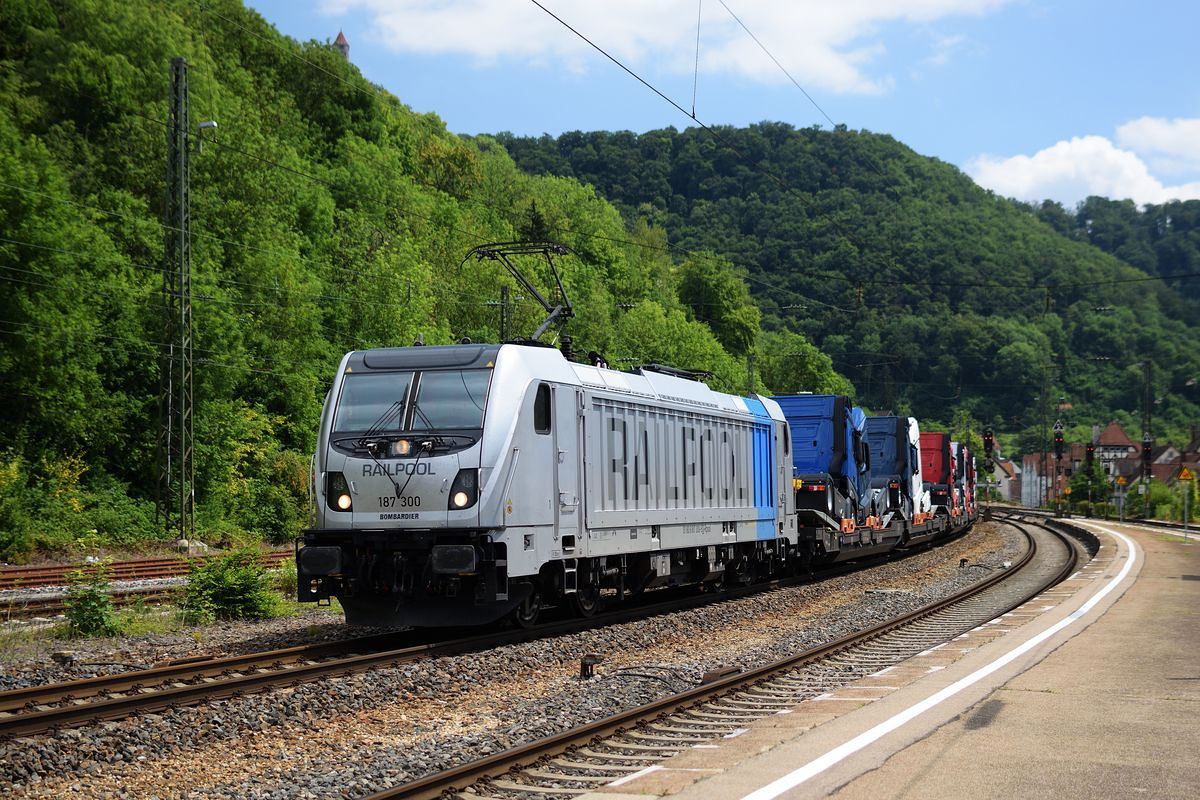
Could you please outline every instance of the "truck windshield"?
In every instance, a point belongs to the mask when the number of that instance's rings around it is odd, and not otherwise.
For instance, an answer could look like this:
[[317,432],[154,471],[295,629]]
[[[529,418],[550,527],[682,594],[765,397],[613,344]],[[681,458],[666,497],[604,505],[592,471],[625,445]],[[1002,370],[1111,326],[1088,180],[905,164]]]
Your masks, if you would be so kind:
[[333,430],[339,432],[359,432],[388,433],[419,430],[480,429],[492,370],[475,369],[414,372],[360,372],[345,375],[334,419]]

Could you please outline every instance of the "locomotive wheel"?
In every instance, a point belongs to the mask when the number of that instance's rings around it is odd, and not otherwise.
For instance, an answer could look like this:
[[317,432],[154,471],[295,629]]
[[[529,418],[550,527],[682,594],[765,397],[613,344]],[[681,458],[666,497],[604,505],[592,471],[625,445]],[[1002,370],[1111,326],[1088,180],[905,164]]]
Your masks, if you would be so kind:
[[575,609],[580,617],[589,618],[595,615],[601,607],[600,588],[598,584],[590,583],[580,589],[572,595]]
[[797,548],[788,557],[785,563],[786,574],[791,577],[803,577],[812,575],[812,564],[814,560],[811,552]]
[[535,586],[527,597],[512,613],[512,619],[519,628],[528,629],[536,625],[542,609],[542,601],[541,594]]

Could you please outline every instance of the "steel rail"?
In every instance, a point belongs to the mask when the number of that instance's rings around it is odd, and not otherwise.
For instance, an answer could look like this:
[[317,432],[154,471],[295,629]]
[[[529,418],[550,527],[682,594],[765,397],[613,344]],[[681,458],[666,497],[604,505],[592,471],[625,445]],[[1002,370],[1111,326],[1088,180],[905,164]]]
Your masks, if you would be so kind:
[[[256,693],[278,686],[294,686],[336,675],[343,675],[440,656],[462,654],[684,611],[774,590],[811,583],[902,558],[918,551],[905,551],[838,563],[808,575],[726,588],[718,593],[698,594],[686,591],[662,590],[651,594],[672,594],[671,599],[624,606],[583,619],[576,618],[540,624],[528,629],[513,629],[446,640],[444,631],[424,630],[386,633],[373,636],[200,661],[185,660],[147,669],[0,692],[0,739],[124,718],[131,715]],[[418,641],[399,648],[387,646],[400,635]],[[358,655],[338,657],[350,649],[361,651]],[[386,648],[363,654],[363,649]]]
[[[25,736],[58,728],[75,727],[99,721],[118,719],[138,713],[244,695],[280,685],[293,686],[338,674],[349,674],[383,666],[394,666],[420,659],[459,654],[578,632],[582,630],[676,612],[809,581],[806,577],[733,588],[718,595],[690,596],[598,614],[591,618],[546,623],[529,629],[516,629],[445,640],[438,631],[424,630],[386,633],[373,636],[214,659],[185,660],[151,668],[0,692],[0,737]],[[401,637],[431,640],[398,648],[386,646]],[[377,651],[353,656],[339,656],[349,650],[373,649]],[[328,659],[317,663],[301,663],[316,659]]]
[[[189,559],[181,557],[160,557],[113,562],[109,564],[82,564],[72,565],[0,567],[0,590],[13,590],[49,586],[66,586],[70,582],[67,576],[73,573],[80,573],[84,578],[97,576],[102,569],[109,580],[130,580],[183,575],[190,571],[193,563],[207,561],[220,556],[206,555]],[[295,552],[274,550],[260,553],[259,557],[266,563],[275,563],[293,557]]]
[[[15,620],[41,616],[63,614],[66,609],[67,598],[65,593],[56,595],[42,595],[6,600],[0,597],[0,620],[7,622]],[[168,602],[176,598],[178,591],[174,588],[157,587],[131,590],[116,590],[108,593],[116,607],[128,607],[140,602],[160,604]]]

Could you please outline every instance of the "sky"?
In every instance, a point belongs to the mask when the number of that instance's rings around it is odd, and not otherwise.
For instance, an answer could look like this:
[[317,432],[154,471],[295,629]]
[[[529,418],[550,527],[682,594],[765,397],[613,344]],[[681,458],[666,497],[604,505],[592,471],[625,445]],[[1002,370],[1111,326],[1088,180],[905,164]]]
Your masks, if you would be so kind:
[[282,33],[300,41],[332,42],[341,30],[350,43],[350,58],[367,80],[387,90],[416,112],[437,114],[454,133],[560,134],[569,131],[634,131],[777,121],[799,128],[844,126],[891,136],[920,154],[951,163],[998,195],[1035,203],[1055,199],[1070,211],[1090,194],[1145,204],[1200,197],[1200,7],[1198,0],[244,0]]

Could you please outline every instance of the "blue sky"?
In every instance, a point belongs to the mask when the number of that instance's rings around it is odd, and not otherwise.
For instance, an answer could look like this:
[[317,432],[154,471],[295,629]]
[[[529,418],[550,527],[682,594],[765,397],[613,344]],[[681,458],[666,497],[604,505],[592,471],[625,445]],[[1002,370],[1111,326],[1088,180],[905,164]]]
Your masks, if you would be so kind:
[[[742,126],[765,120],[830,129],[831,122],[890,135],[919,153],[953,163],[996,194],[1032,201],[1055,199],[1069,208],[1092,194],[1144,204],[1200,197],[1200,2],[1191,0],[658,0],[245,0],[282,33],[298,40],[333,41],[340,29],[350,42],[350,59],[366,76],[417,112],[435,112],[454,133],[560,134],[565,131],[682,129],[697,124]],[[672,101],[668,102],[566,28],[550,11]]]

